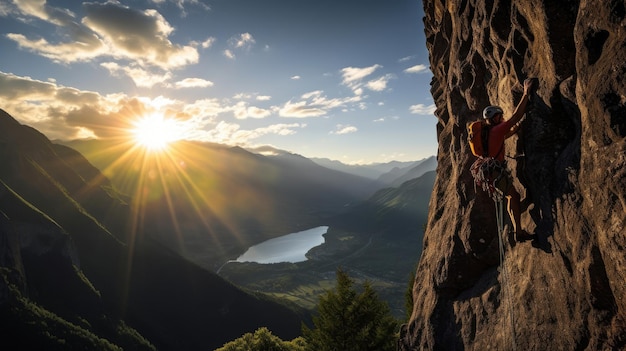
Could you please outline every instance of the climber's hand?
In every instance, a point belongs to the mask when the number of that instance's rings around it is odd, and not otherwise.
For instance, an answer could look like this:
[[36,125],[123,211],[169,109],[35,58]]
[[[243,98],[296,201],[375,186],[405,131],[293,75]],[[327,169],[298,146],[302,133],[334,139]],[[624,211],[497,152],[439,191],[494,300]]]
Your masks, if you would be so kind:
[[524,94],[531,94],[534,87],[535,79],[533,78],[528,78],[524,80]]

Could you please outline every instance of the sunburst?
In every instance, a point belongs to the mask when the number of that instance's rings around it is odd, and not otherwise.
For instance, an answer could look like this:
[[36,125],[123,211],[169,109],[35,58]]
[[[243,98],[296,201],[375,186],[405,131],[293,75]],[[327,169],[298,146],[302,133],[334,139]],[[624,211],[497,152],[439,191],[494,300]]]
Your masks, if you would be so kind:
[[175,120],[165,118],[159,114],[152,114],[137,120],[133,125],[132,133],[137,144],[142,146],[151,151],[162,151],[167,149],[169,143],[181,139],[180,129]]

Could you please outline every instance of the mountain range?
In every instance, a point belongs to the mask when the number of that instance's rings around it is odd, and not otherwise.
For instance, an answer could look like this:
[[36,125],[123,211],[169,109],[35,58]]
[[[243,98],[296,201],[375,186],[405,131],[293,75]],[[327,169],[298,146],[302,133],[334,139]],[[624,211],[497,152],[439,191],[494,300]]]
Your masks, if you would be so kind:
[[4,111],[0,111],[0,226],[1,233],[0,250],[0,311],[4,345],[18,345],[25,349],[113,349],[117,346],[126,349],[146,350],[155,349],[212,349],[263,325],[287,340],[300,334],[300,323],[308,320],[308,312],[286,307],[281,303],[247,293],[180,255],[142,230],[133,227],[132,207],[127,196],[119,193],[109,181],[79,153],[62,145],[54,144],[36,130],[20,124]]
[[177,350],[212,349],[264,325],[286,341],[300,334],[300,324],[310,322],[310,310],[238,287],[213,273],[219,265],[243,252],[249,245],[302,228],[308,228],[330,218],[345,218],[336,222],[348,225],[356,222],[344,219],[359,215],[367,199],[386,199],[398,203],[382,193],[386,184],[377,180],[326,168],[301,156],[291,154],[268,158],[236,147],[183,141],[171,146],[171,152],[158,157],[121,142],[86,141],[52,142],[36,130],[20,123],[0,110],[0,229],[2,236],[0,251],[0,311],[2,327],[7,331],[6,344],[16,344],[28,348],[65,349],[77,348],[100,349]]

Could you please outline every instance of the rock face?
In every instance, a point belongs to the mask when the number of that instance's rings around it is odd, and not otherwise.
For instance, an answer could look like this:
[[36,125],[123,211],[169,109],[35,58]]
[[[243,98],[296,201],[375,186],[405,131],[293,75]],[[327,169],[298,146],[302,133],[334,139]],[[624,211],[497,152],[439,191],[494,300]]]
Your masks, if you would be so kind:
[[[429,221],[413,290],[414,306],[411,319],[403,328],[399,345],[402,350],[626,350],[626,45],[626,2],[622,0],[598,1],[538,1],[424,0],[425,28],[433,78],[431,91],[437,107],[439,148],[437,177],[429,208]],[[474,160],[467,143],[466,123],[480,118],[482,109],[488,105],[500,105],[510,117],[521,96],[523,79],[536,76],[539,82],[517,136],[509,138],[506,145],[507,162],[522,198],[522,228],[547,239],[549,246],[542,250],[528,242],[514,244],[503,236],[504,254],[500,263],[494,204],[480,189],[475,189],[469,169]]]

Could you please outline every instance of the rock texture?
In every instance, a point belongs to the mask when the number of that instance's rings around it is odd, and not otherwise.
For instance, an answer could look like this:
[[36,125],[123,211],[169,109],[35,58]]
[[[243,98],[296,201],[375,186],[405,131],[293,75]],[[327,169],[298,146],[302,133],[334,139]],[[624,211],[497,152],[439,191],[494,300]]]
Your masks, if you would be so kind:
[[[431,91],[437,105],[439,151],[437,177],[429,208],[429,221],[413,290],[414,306],[410,321],[403,328],[399,344],[401,350],[626,350],[626,126],[626,3],[622,0],[592,1],[538,1],[424,0],[425,28],[433,77]],[[467,143],[466,123],[478,118],[486,105],[501,105],[510,116],[522,93],[522,81],[528,77],[537,77],[539,83],[528,109],[519,134],[507,140],[508,163],[523,201],[522,227],[547,239],[549,246],[541,250],[528,242],[515,244],[505,239],[505,251],[501,265],[493,202],[473,186],[469,168],[474,160]]]

